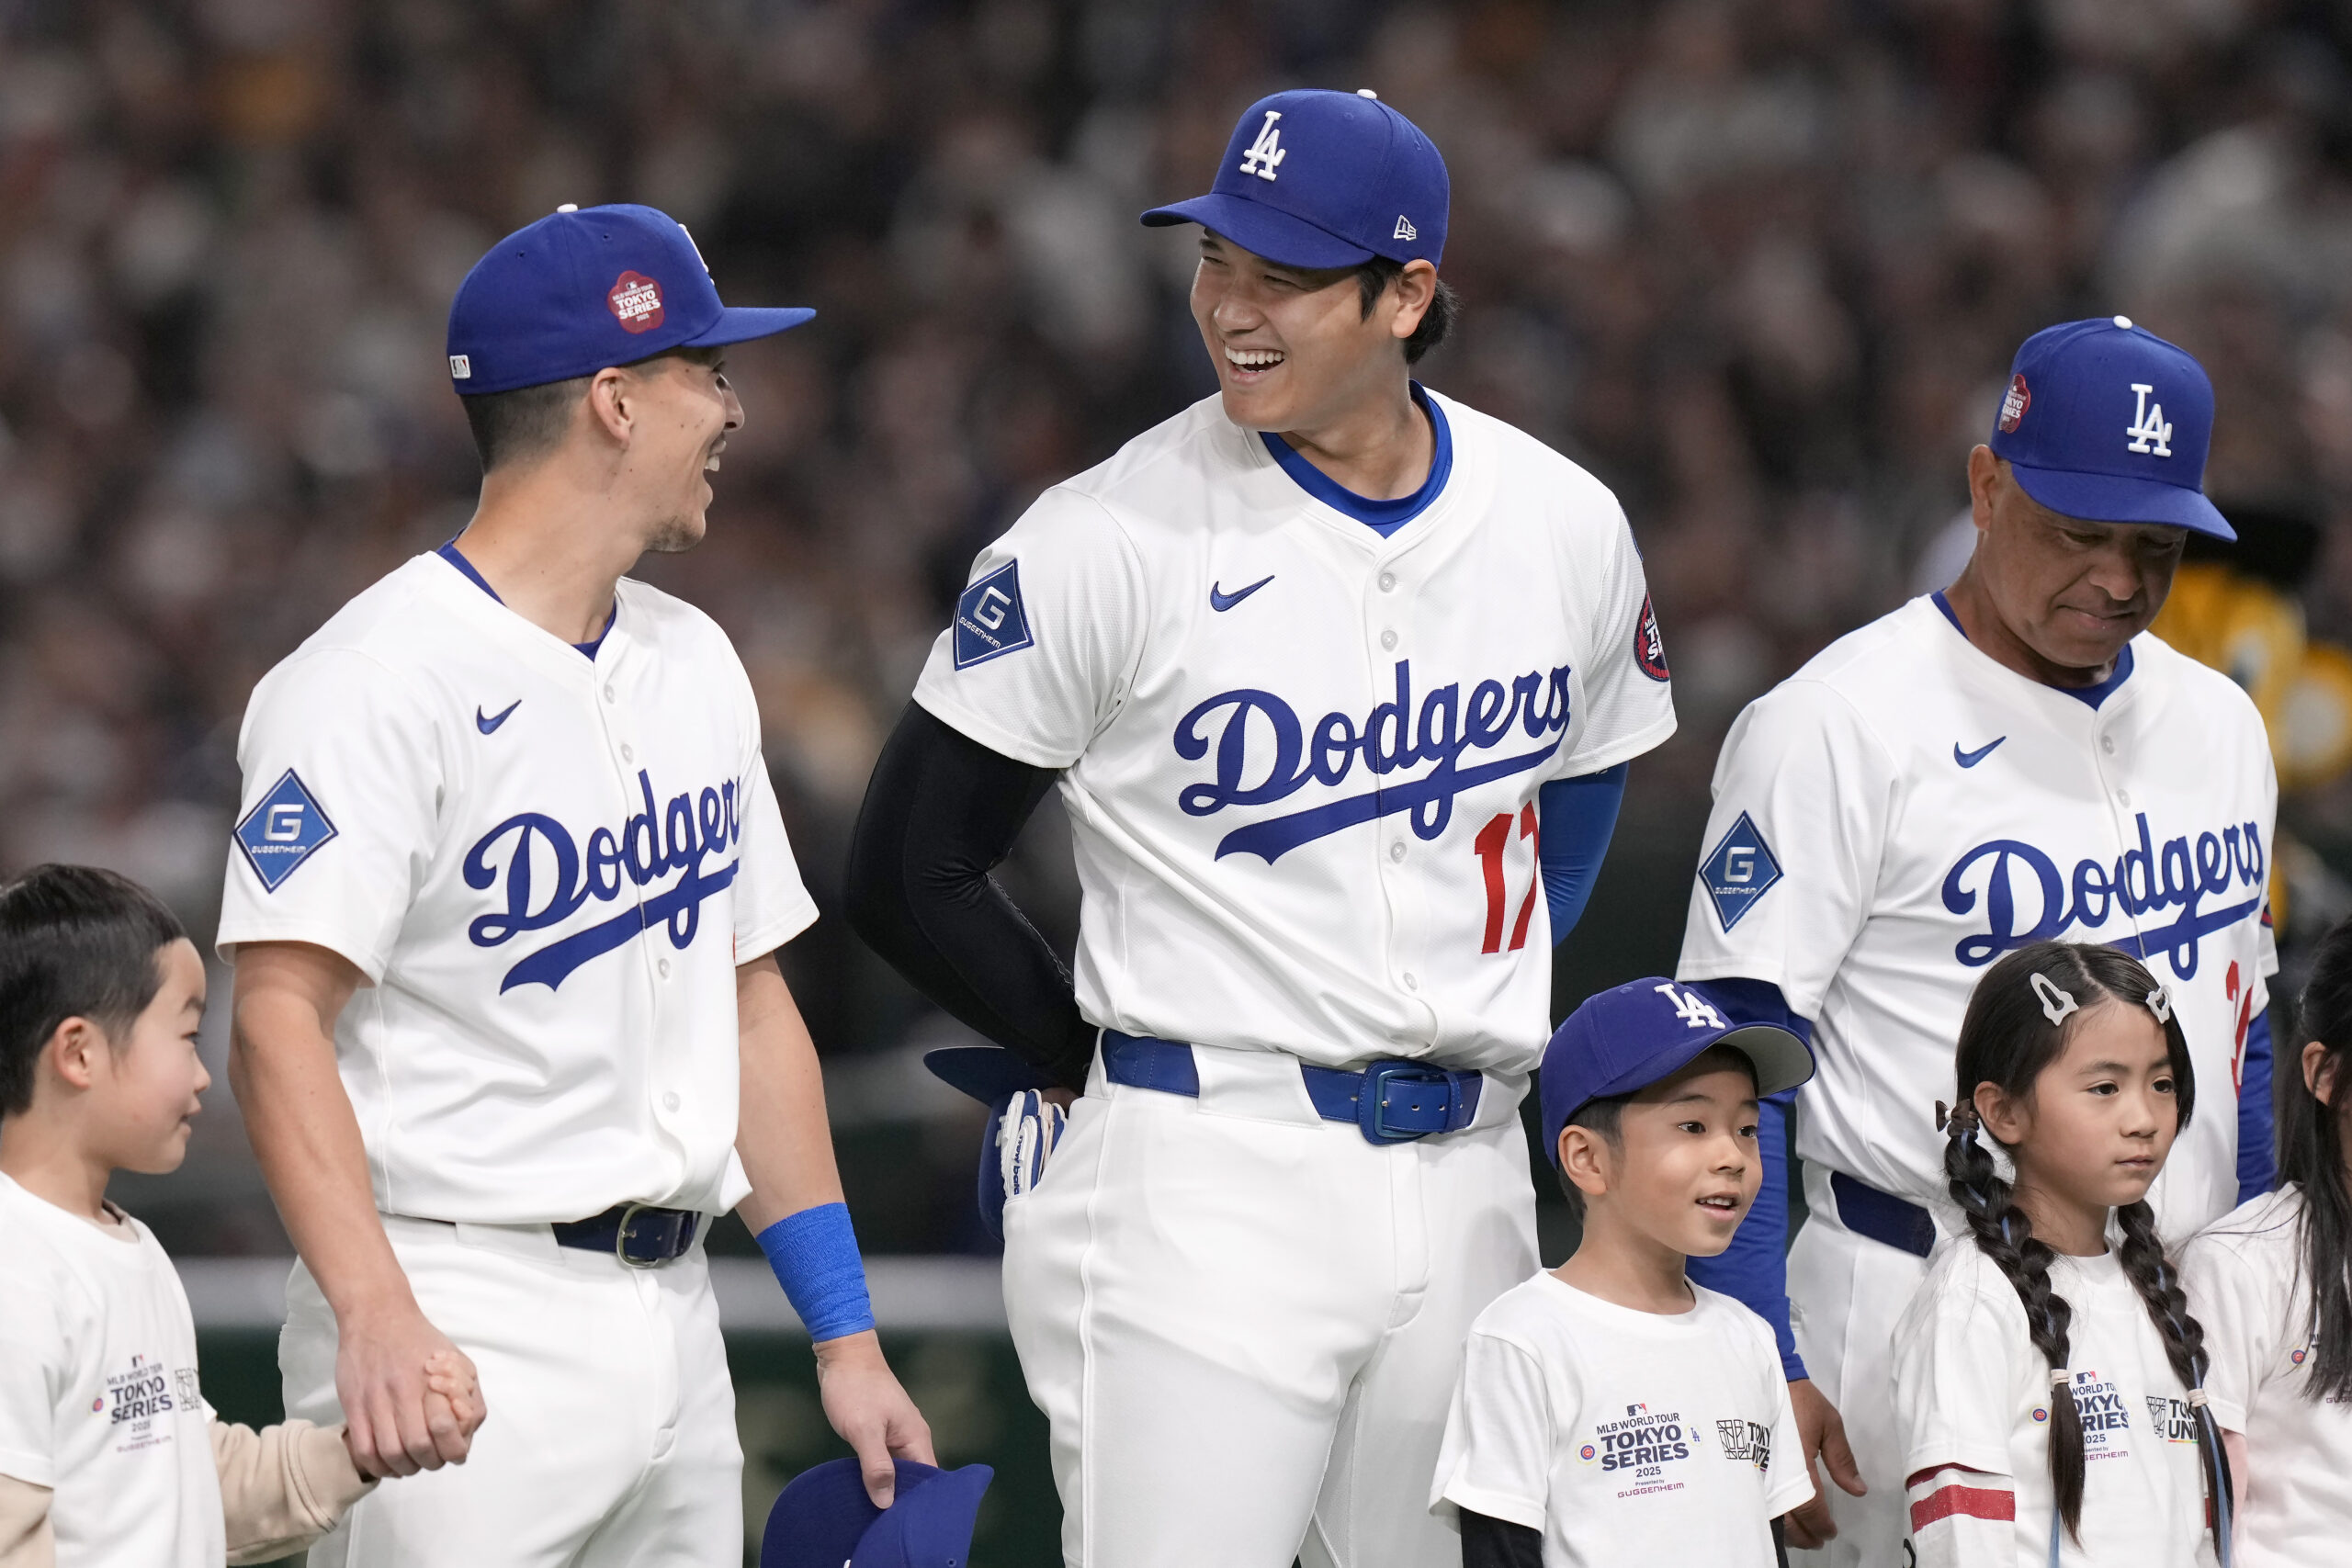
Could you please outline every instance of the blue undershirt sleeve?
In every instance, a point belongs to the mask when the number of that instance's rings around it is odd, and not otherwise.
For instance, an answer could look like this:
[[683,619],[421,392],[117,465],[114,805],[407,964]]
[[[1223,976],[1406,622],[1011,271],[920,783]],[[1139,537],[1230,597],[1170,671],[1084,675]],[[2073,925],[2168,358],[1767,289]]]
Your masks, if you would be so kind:
[[2274,1190],[2277,1179],[2273,1101],[2273,1044],[2267,1011],[2252,1018],[2245,1039],[2238,1095],[2238,1200],[2241,1204]]
[[[1701,1284],[1740,1300],[1765,1319],[1773,1331],[1786,1378],[1794,1382],[1809,1375],[1794,1347],[1787,1292],[1786,1252],[1788,1248],[1791,1177],[1787,1138],[1788,1121],[1797,1090],[1765,1098],[1759,1108],[1758,1137],[1763,1176],[1758,1196],[1725,1252],[1713,1258],[1691,1258],[1688,1265],[1688,1276]],[[1811,1045],[1811,1021],[1792,1014],[1777,985],[1751,979],[1727,978],[1684,986],[1705,996],[1727,1017],[1740,1022],[1772,1022],[1791,1030]]]
[[1597,773],[1549,783],[1539,790],[1538,859],[1546,898],[1553,943],[1561,942],[1580,919],[1606,853],[1622,803],[1630,764],[1621,763]]

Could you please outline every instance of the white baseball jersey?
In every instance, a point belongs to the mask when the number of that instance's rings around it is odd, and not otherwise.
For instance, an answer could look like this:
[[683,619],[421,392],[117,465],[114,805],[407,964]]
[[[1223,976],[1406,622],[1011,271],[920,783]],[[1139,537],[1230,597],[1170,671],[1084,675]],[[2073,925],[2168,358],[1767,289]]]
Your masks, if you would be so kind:
[[2340,1556],[2352,1537],[2352,1401],[2311,1398],[2312,1287],[2302,1264],[2303,1193],[2290,1184],[2244,1205],[2193,1239],[2182,1252],[2182,1275],[2192,1314],[2204,1329],[2209,1367],[2205,1383],[2216,1421],[2246,1438],[2246,1461],[2238,1476],[2236,1562],[2243,1568],[2298,1568]]
[[[2050,1267],[2051,1288],[2071,1307],[2066,1367],[2085,1434],[2086,1477],[2079,1540],[2063,1540],[2060,1562],[2069,1568],[2105,1563],[2144,1568],[2213,1568],[2215,1547],[2207,1528],[2202,1463],[2193,1411],[2143,1303],[2112,1250],[2096,1258],[2058,1255]],[[2031,1568],[2047,1563],[2054,1493],[2048,1468],[2050,1366],[2032,1342],[2017,1289],[1971,1239],[1955,1236],[1939,1244],[1922,1286],[1895,1328],[1894,1392],[1904,1474],[1955,1464],[2011,1481],[2016,1563]]]
[[298,941],[340,953],[368,979],[337,1023],[338,1065],[367,1144],[376,1200],[382,1212],[454,1222],[517,1224],[580,1219],[628,1200],[723,1213],[749,1190],[734,1155],[740,1084],[734,965],[775,949],[816,918],[789,850],[760,750],[760,723],[749,682],[723,633],[702,613],[644,584],[621,581],[615,620],[593,660],[512,612],[436,553],[413,558],[351,602],[255,687],[240,739],[244,808],[231,852],[219,944]]
[[135,1563],[154,1568],[215,1568],[226,1552],[221,1499],[209,1438],[210,1410],[200,1394],[193,1321],[176,1272],[151,1233],[132,1219],[109,1234],[0,1178],[0,1473],[52,1491],[50,1518],[60,1564]]
[[1613,1568],[1631,1563],[1721,1564],[1724,1568],[1770,1568],[1776,1560],[1769,1522],[1814,1495],[1771,1329],[1737,1301],[1695,1285],[1693,1308],[1679,1315],[1646,1313],[1593,1297],[1544,1272],[1505,1293],[1485,1309],[1471,1330],[1431,1491],[1433,1510],[1467,1509],[1543,1532],[1544,1568]]
[[2004,953],[2042,938],[2117,944],[2139,953],[2171,993],[2194,1058],[2198,1103],[2151,1197],[2165,1233],[2184,1236],[2235,1204],[2236,1079],[2247,1028],[2265,1006],[2277,959],[2265,909],[2277,789],[2263,724],[2252,703],[2227,679],[2143,634],[2128,646],[2129,668],[2097,705],[2011,671],[1974,647],[1932,598],[1921,598],[1838,640],[1740,715],[1720,754],[1700,880],[1689,911],[1679,976],[1695,981],[1740,976],[1778,985],[1793,1011],[1813,1021],[1818,1073],[1798,1100],[1798,1153],[1917,1203],[1940,1205],[1946,1197],[1935,1103],[1953,1099],[1954,1047],[1970,994],[1987,966]]
[[1331,1066],[1389,1055],[1516,1073],[1532,1068],[1547,1036],[1551,942],[1537,868],[1535,794],[1544,783],[1609,768],[1658,744],[1674,728],[1666,666],[1628,525],[1611,494],[1588,473],[1508,425],[1432,395],[1451,441],[1451,473],[1427,509],[1387,537],[1312,494],[1211,397],[1134,440],[1109,461],[1049,491],[983,555],[914,692],[927,711],[996,752],[1062,773],[1083,896],[1075,977],[1079,1008],[1091,1021],[1135,1033],[1293,1054]]

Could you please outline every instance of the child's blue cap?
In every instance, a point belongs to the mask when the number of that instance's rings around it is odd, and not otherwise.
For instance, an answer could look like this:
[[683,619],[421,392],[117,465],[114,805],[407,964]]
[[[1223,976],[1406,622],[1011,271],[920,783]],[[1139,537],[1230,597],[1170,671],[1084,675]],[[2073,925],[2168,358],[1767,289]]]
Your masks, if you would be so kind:
[[993,1476],[992,1468],[978,1463],[949,1472],[908,1461],[894,1461],[898,1482],[891,1507],[878,1510],[868,1498],[857,1460],[843,1457],[806,1471],[786,1486],[771,1510],[763,1537],[759,1568],[969,1568],[971,1540],[979,1502]]
[[2201,491],[2215,404],[2210,379],[2188,353],[2119,315],[2067,322],[2038,332],[2020,345],[1989,443],[1994,453],[2010,463],[2018,484],[2040,504],[2066,517],[2110,523],[2176,525],[2228,541],[2235,532]]
[[650,206],[616,204],[558,210],[501,241],[475,265],[458,288],[448,317],[447,351],[453,387],[462,396],[491,394],[577,378],[684,347],[713,347],[774,334],[813,319],[808,308],[725,308],[692,238],[679,222]]
[[1141,221],[1152,227],[1195,221],[1273,264],[1306,270],[1361,266],[1377,254],[1397,262],[1440,261],[1446,231],[1451,188],[1443,160],[1427,135],[1367,89],[1353,93],[1306,88],[1275,94],[1254,104],[1240,118],[1209,194],[1145,212]]
[[1652,976],[1591,996],[1565,1021],[1546,1046],[1541,1067],[1541,1106],[1547,1155],[1557,1167],[1560,1134],[1570,1118],[1592,1100],[1631,1094],[1672,1076],[1710,1048],[1720,1044],[1742,1053],[1754,1067],[1759,1097],[1795,1088],[1811,1078],[1815,1066],[1810,1050],[1799,1035],[1775,1023],[1735,1022],[1702,988]]

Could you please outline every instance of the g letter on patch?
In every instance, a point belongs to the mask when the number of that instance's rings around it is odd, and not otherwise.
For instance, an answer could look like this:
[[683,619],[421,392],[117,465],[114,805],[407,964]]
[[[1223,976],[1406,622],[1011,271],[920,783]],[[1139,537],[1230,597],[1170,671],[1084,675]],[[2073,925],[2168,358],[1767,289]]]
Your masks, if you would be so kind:
[[1724,931],[1730,931],[1751,907],[1782,874],[1781,868],[1747,813],[1743,811],[1700,866],[1700,875]]
[[954,667],[959,670],[1033,646],[1034,639],[1026,621],[1014,560],[968,585],[957,602],[954,629]]
[[337,836],[337,829],[295,771],[290,768],[236,827],[233,836],[266,891],[272,892],[317,850]]

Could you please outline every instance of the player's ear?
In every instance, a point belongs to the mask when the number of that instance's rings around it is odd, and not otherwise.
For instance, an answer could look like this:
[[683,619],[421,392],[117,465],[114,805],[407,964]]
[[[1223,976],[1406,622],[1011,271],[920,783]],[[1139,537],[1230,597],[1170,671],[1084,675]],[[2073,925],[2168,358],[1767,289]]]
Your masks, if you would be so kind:
[[638,378],[628,368],[608,367],[598,371],[590,380],[586,401],[587,416],[613,443],[626,445],[630,438],[639,412],[636,401],[640,389]]
[[1417,259],[1406,264],[1402,273],[1388,285],[1395,312],[1388,326],[1392,335],[1400,340],[1410,337],[1419,327],[1435,297],[1438,278],[1435,265],[1424,259]]
[[2333,1106],[2335,1074],[2327,1067],[2328,1048],[2323,1042],[2313,1041],[2306,1044],[2301,1054],[2301,1068],[2303,1078],[2309,1090],[2321,1104]]

